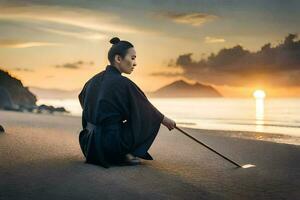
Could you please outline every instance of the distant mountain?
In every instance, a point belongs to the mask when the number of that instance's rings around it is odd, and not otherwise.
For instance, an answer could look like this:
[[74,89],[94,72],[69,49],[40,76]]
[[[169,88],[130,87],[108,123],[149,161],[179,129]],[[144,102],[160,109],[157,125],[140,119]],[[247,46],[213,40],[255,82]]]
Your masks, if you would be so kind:
[[171,83],[153,92],[148,92],[147,95],[149,97],[222,97],[222,96],[216,89],[209,85],[205,85],[197,82],[194,84],[190,84],[182,80],[178,80],[176,81]]
[[80,91],[79,89],[77,90],[70,90],[72,91],[67,90],[53,89],[48,89],[36,87],[29,87],[29,90],[33,92],[38,98],[39,99],[75,99],[73,98],[77,99]]

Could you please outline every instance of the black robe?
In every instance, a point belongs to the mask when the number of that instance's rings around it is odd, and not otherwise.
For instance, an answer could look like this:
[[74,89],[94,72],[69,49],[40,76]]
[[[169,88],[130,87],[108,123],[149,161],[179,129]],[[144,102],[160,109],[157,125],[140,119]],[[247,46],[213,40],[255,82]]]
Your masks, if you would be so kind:
[[100,165],[107,168],[113,163],[118,163],[123,160],[125,154],[130,153],[138,157],[149,160],[153,160],[152,156],[147,152],[152,144],[158,132],[164,116],[160,111],[153,106],[139,87],[127,77],[121,75],[120,71],[114,65],[107,65],[105,70],[97,74],[87,81],[79,95],[79,100],[83,110],[82,115],[82,129],[79,135],[79,141],[81,149],[86,159],[86,162]]

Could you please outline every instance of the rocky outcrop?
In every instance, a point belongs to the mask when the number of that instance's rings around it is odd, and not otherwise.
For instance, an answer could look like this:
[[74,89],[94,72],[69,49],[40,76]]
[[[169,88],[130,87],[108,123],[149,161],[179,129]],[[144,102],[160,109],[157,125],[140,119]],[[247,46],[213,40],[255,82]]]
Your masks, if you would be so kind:
[[10,95],[6,89],[2,87],[0,87],[0,109],[3,109],[13,107],[13,105],[14,105]]
[[0,125],[0,133],[1,133],[5,132],[4,128],[2,128],[4,127]]
[[24,112],[23,111],[39,113],[45,113],[64,112],[68,113],[69,112],[64,109],[66,108],[60,107],[56,108],[52,106],[47,105],[43,105],[37,106],[36,104],[37,100],[36,95],[29,91],[28,87],[24,87],[22,83],[18,78],[12,77],[9,73],[5,71],[0,69],[0,109],[18,111]]
[[[36,104],[37,99],[35,95],[34,94],[30,92],[28,88],[23,86],[22,82],[18,79],[13,77],[7,72],[0,69],[0,86],[2,90],[3,95],[7,96],[7,92],[9,95],[9,97],[12,103],[21,106],[35,106]],[[7,101],[7,99],[5,103],[9,102]]]

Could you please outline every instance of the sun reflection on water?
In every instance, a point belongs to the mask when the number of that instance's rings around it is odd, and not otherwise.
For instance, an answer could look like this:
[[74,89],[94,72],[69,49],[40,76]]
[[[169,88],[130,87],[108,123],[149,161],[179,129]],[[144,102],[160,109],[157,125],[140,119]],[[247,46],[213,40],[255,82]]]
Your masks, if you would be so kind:
[[266,95],[264,91],[262,90],[256,90],[253,94],[254,98],[255,96],[256,106],[256,118],[255,116],[256,122],[255,120],[256,126],[256,131],[264,131],[264,99]]

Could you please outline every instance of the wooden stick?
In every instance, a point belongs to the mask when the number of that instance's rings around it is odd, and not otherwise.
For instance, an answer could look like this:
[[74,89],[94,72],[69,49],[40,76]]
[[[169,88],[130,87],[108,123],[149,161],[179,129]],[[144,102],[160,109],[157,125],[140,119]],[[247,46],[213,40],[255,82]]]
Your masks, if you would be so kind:
[[175,126],[175,128],[179,130],[179,131],[195,141],[200,144],[206,147],[207,148],[220,156],[230,162],[238,167],[242,167],[242,166],[233,161],[221,154],[216,151],[202,142],[193,137],[184,131],[179,128],[180,127]]

